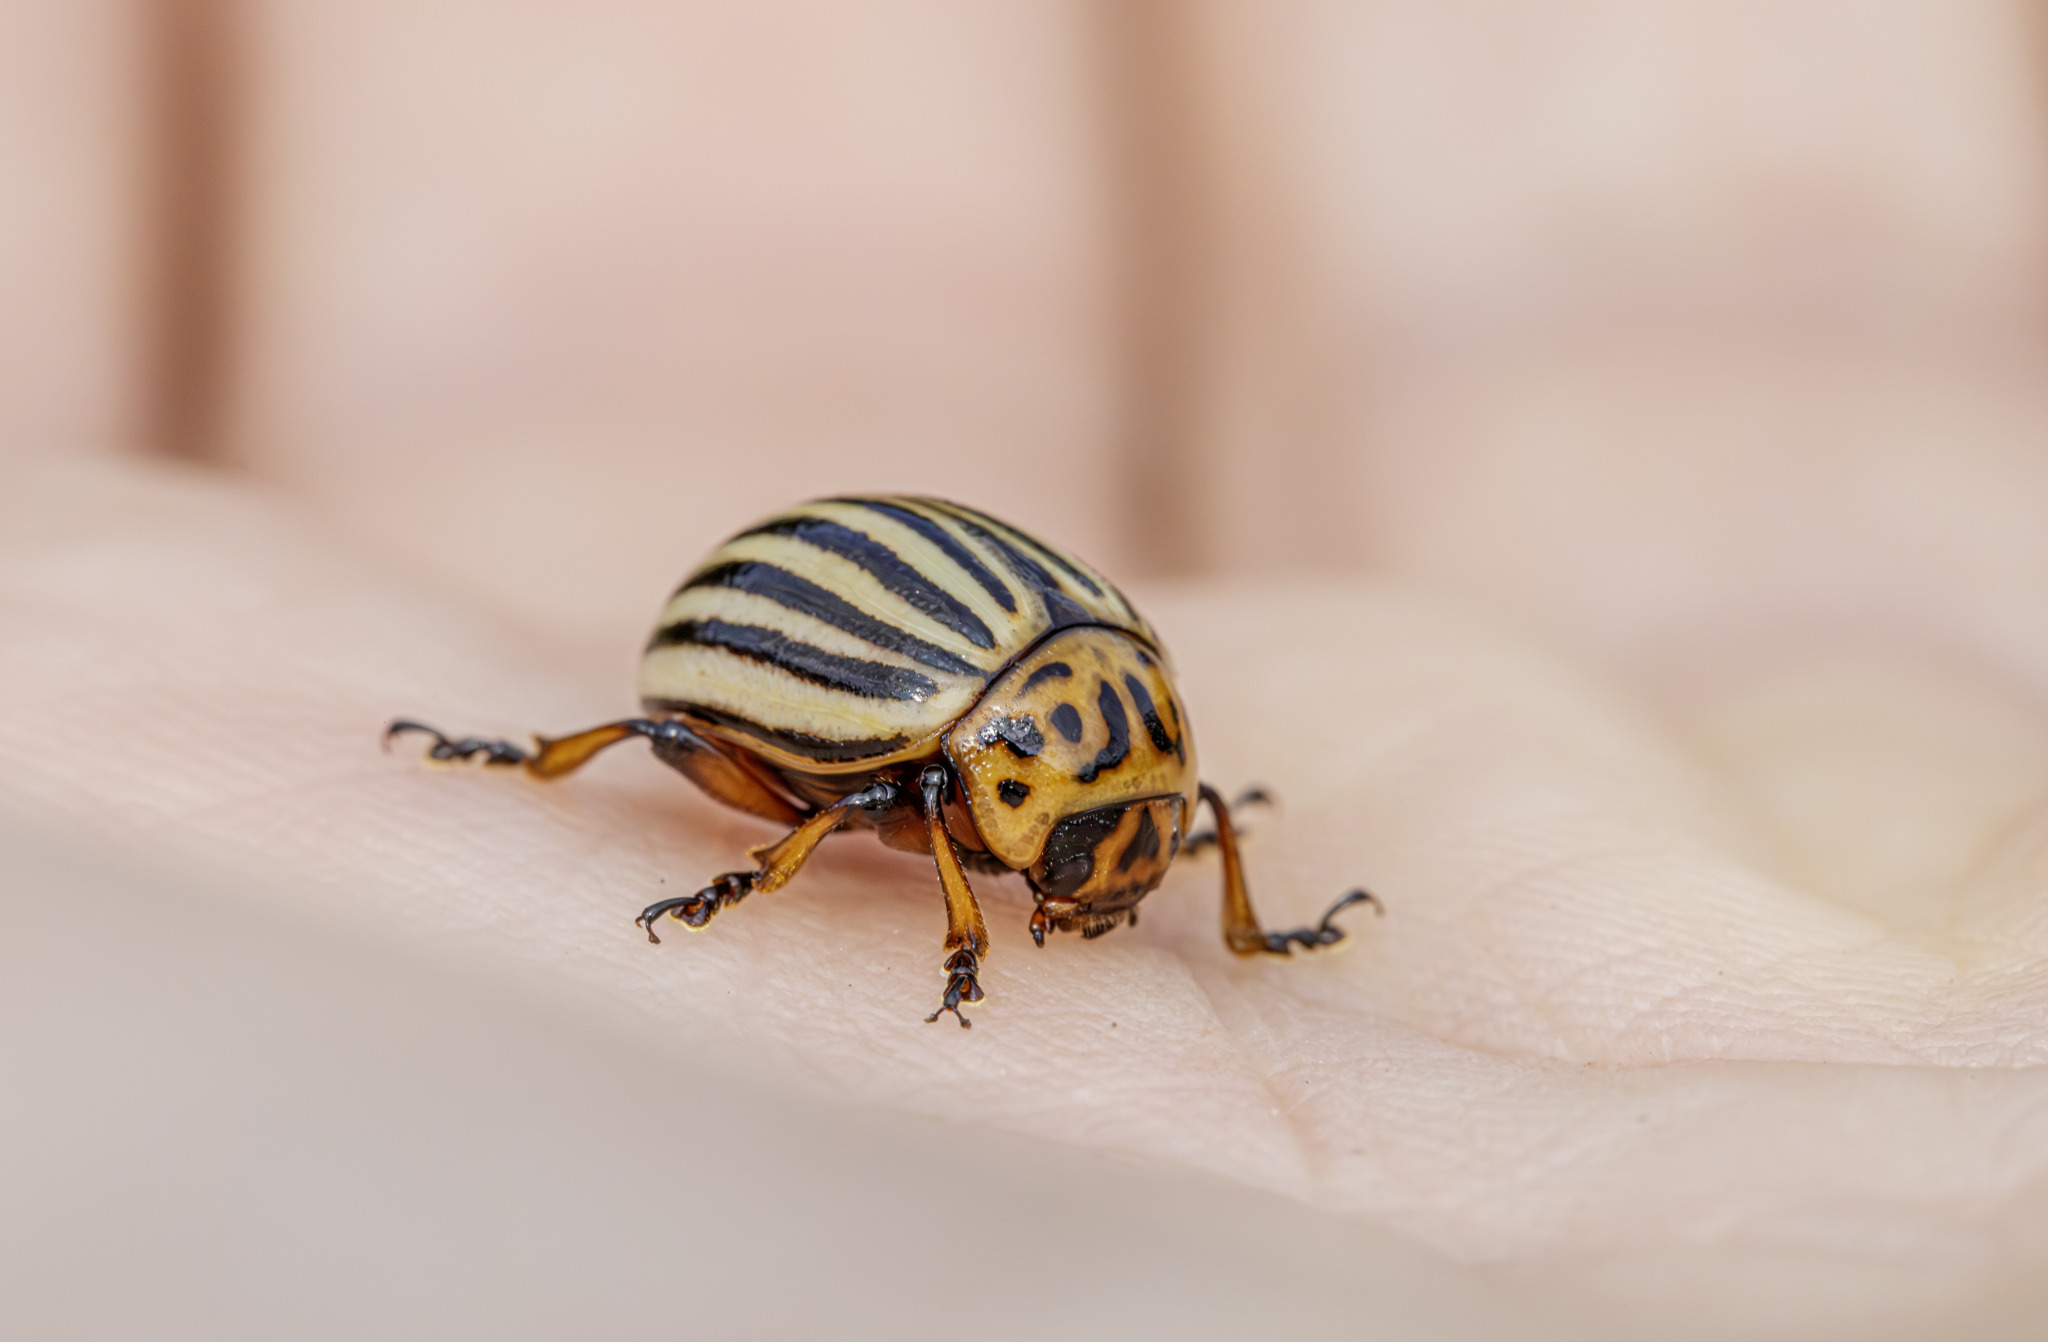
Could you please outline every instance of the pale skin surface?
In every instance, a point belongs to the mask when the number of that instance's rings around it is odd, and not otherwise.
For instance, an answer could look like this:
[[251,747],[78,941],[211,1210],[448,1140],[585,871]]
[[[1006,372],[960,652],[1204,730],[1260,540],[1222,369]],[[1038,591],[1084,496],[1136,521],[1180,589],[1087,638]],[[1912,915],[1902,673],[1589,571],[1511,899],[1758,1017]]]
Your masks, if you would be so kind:
[[[753,37],[685,43],[535,5],[480,47],[469,8],[415,4],[271,6],[254,34],[260,121],[230,416],[242,475],[25,456],[128,441],[106,229],[123,206],[67,205],[43,231],[88,258],[54,265],[47,240],[8,254],[51,286],[12,306],[0,543],[0,808],[155,861],[217,871],[386,944],[597,1003],[631,1034],[702,1036],[789,1082],[869,1108],[1010,1128],[1279,1191],[1531,1282],[1646,1298],[1657,1336],[1780,1289],[1870,1337],[1998,1295],[2036,1313],[2048,1223],[2048,431],[2037,351],[2040,122],[1995,6],[1903,6],[1848,47],[1826,7],[1760,41],[1757,6],[1614,53],[1600,6],[1474,45],[1463,8],[1301,6],[1294,45],[1235,40],[1282,6],[1240,6],[1224,50],[1277,53],[1278,112],[1255,100],[1247,159],[1302,173],[1221,173],[1217,312],[1167,310],[1221,346],[1186,418],[1208,524],[1183,552],[1239,572],[1323,563],[1368,574],[1278,596],[1265,584],[1129,588],[1174,648],[1211,782],[1269,785],[1284,807],[1247,816],[1252,887],[1268,926],[1297,926],[1362,881],[1388,912],[1351,911],[1352,947],[1297,963],[1233,959],[1217,938],[1214,857],[1178,869],[1131,930],[1031,949],[1021,882],[976,878],[993,941],[973,1032],[920,1023],[939,994],[943,905],[928,863],[841,836],[787,887],[650,948],[632,914],[734,867],[771,829],[711,805],[632,745],[562,782],[432,767],[374,742],[394,714],[487,734],[570,731],[632,712],[633,659],[651,614],[692,559],[765,508],[841,489],[933,489],[1003,513],[1123,575],[1118,490],[1113,469],[1116,343],[1077,32],[902,23],[890,41],[818,40],[793,68],[760,58],[805,25],[734,5]],[[683,6],[649,6],[658,34],[702,36]],[[66,170],[111,152],[84,141],[43,157]],[[901,32],[941,34],[900,69]]]
[[[1297,963],[1234,959],[1218,943],[1215,858],[1184,863],[1146,903],[1140,928],[1031,948],[1021,882],[978,877],[993,942],[973,1032],[920,1023],[938,994],[943,905],[928,864],[859,839],[834,838],[792,884],[652,948],[630,923],[640,906],[730,869],[768,827],[714,807],[641,752],[622,747],[567,781],[423,767],[412,747],[378,753],[376,731],[397,710],[475,732],[563,731],[630,711],[629,677],[563,672],[542,646],[305,527],[288,503],[209,478],[103,463],[22,471],[0,521],[0,672],[12,710],[0,730],[0,793],[9,809],[249,872],[383,936],[567,985],[612,1004],[629,1025],[737,1043],[773,1071],[859,1103],[1003,1126],[1217,1173],[1400,1229],[1454,1256],[1552,1276],[1560,1262],[1646,1261],[1689,1293],[1714,1294],[1718,1271],[1683,1282],[1694,1250],[1848,1272],[1864,1302],[1940,1300],[2007,1280],[2038,1251],[2048,1146],[2048,942],[2043,942],[2044,716],[2023,684],[1994,691],[1940,659],[1836,655],[1680,723],[1626,683],[1398,581],[1350,581],[1285,597],[1229,586],[1134,594],[1173,646],[1212,780],[1270,784],[1286,807],[1250,816],[1253,889],[1269,926],[1308,922],[1338,891],[1363,880],[1387,903],[1385,920],[1352,910],[1353,946]],[[1918,890],[1869,878],[1889,850],[1917,863]]]

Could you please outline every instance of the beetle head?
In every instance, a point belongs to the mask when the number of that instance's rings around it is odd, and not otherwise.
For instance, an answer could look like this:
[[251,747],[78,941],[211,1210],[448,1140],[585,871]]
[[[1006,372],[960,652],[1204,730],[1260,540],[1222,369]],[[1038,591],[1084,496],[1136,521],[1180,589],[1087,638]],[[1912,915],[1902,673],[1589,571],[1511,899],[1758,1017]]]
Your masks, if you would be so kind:
[[1174,795],[1097,808],[1069,815],[1055,825],[1037,862],[1026,871],[1039,901],[1030,926],[1035,940],[1042,944],[1046,931],[1079,931],[1086,937],[1098,936],[1123,922],[1139,901],[1160,883],[1181,845],[1184,798]]
[[[1198,776],[1194,745],[1178,696],[1161,658],[1120,631],[1091,627],[1065,630],[1017,661],[944,736],[944,746],[985,849],[1013,870],[1041,870],[1092,855],[1092,887],[1067,889],[1071,874],[1040,880],[1041,890],[1060,889],[1049,897],[1097,905],[1135,880],[1147,864],[1137,857],[1118,874],[1122,843],[1137,840],[1138,807],[1154,798],[1181,797],[1183,817],[1193,808]],[[1172,854],[1166,813],[1154,808],[1152,819],[1163,853]],[[1118,839],[1111,833],[1120,822],[1133,826]]]

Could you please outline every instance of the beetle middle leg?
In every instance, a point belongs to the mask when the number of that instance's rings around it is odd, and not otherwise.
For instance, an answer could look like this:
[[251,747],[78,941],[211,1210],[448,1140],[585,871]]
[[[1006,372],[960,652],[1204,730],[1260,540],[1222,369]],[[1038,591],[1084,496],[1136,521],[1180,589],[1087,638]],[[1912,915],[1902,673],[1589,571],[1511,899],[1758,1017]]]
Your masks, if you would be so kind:
[[856,809],[885,809],[896,802],[899,790],[890,782],[878,780],[865,788],[839,800],[803,820],[781,840],[749,850],[758,865],[755,870],[725,873],[694,894],[657,902],[647,908],[634,920],[654,945],[660,943],[653,924],[666,915],[694,930],[701,930],[717,912],[755,892],[766,893],[782,887],[801,868],[821,841],[851,818]]
[[977,980],[978,968],[988,946],[986,926],[957,851],[943,821],[942,800],[949,777],[944,766],[933,764],[921,772],[919,783],[929,838],[947,906],[948,926],[944,947],[948,955],[942,967],[948,979],[940,1007],[924,1020],[934,1024],[944,1012],[952,1012],[963,1029],[972,1026],[960,1009],[962,1005],[982,1001],[985,995]]
[[1383,916],[1384,908],[1375,897],[1363,889],[1353,890],[1334,903],[1316,926],[1280,932],[1265,932],[1253,908],[1244,876],[1229,806],[1211,785],[1200,785],[1200,798],[1209,805],[1215,821],[1215,841],[1221,852],[1224,872],[1222,920],[1224,941],[1233,952],[1243,955],[1263,953],[1287,955],[1298,945],[1304,949],[1340,944],[1348,935],[1332,921],[1337,913],[1353,904],[1369,903]]

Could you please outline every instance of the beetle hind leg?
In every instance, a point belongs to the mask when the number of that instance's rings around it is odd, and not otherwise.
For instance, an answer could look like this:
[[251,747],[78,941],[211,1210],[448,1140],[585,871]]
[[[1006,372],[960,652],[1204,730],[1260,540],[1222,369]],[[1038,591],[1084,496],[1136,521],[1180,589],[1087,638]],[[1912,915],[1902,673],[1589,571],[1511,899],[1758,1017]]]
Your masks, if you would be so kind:
[[658,749],[667,724],[645,719],[631,719],[605,724],[560,738],[534,737],[534,745],[528,749],[506,740],[475,737],[452,738],[428,724],[403,718],[389,722],[382,737],[386,748],[398,736],[414,732],[430,737],[427,758],[442,762],[466,761],[480,755],[485,766],[522,766],[533,776],[550,780],[576,770],[605,748],[636,736],[655,738]]
[[612,722],[559,738],[535,736],[531,750],[506,740],[475,737],[452,738],[428,724],[408,719],[393,719],[382,736],[386,750],[397,736],[416,732],[431,737],[427,758],[443,762],[466,761],[480,755],[485,766],[521,766],[537,779],[553,779],[575,771],[607,747],[635,737],[647,738],[657,759],[681,772],[708,795],[721,803],[779,823],[797,825],[808,814],[778,792],[730,751],[703,737],[681,719],[631,719]]

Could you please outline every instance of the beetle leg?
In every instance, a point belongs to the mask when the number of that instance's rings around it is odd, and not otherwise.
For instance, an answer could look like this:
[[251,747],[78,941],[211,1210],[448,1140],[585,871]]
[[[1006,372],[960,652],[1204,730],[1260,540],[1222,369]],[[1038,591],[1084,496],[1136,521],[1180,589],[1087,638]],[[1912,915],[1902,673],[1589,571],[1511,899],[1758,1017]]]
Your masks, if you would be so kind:
[[657,902],[644,910],[635,920],[653,944],[661,944],[652,924],[664,916],[672,917],[692,930],[702,930],[717,912],[755,892],[767,893],[781,887],[802,867],[820,842],[862,808],[885,808],[895,803],[899,789],[885,781],[878,781],[806,818],[781,840],[749,850],[759,866],[753,871],[726,873],[695,894]]
[[945,767],[933,764],[919,776],[923,807],[934,858],[947,905],[948,929],[944,947],[948,954],[942,968],[948,977],[941,1005],[925,1021],[934,1024],[944,1012],[952,1011],[962,1028],[972,1027],[960,1006],[984,1000],[976,975],[988,944],[986,927],[963,866],[942,818],[942,802],[947,780]]
[[716,913],[726,906],[738,902],[755,889],[757,877],[755,872],[734,872],[721,875],[693,895],[663,900],[649,906],[635,919],[635,924],[646,931],[650,943],[660,945],[660,940],[652,924],[665,915],[672,917],[694,931],[702,930]]
[[[1274,805],[1274,799],[1263,787],[1253,786],[1243,790],[1229,803],[1233,811],[1240,811],[1251,805]],[[1182,844],[1181,851],[1183,855],[1198,853],[1218,843],[1217,831],[1213,827],[1192,833]],[[1237,836],[1241,839],[1250,837],[1250,830],[1240,830]]]
[[480,754],[484,757],[481,763],[491,766],[507,766],[525,764],[532,758],[531,752],[508,741],[473,737],[451,738],[429,725],[406,719],[394,719],[387,726],[381,739],[387,752],[392,740],[402,734],[414,732],[425,734],[433,738],[426,757],[441,762],[466,761]]
[[1215,820],[1215,841],[1222,854],[1224,872],[1222,919],[1223,938],[1232,951],[1243,956],[1262,952],[1287,956],[1296,944],[1306,949],[1339,944],[1347,934],[1332,921],[1338,912],[1356,903],[1369,903],[1382,915],[1385,909],[1374,896],[1363,890],[1355,890],[1336,901],[1316,927],[1270,933],[1263,931],[1252,905],[1238,852],[1237,839],[1227,804],[1212,786],[1202,784],[1199,797],[1208,804]]
[[677,719],[655,720],[634,718],[606,724],[561,738],[536,737],[531,751],[507,741],[471,737],[452,739],[429,725],[403,718],[389,723],[384,734],[385,746],[398,735],[417,731],[432,738],[427,757],[439,761],[467,760],[481,754],[485,766],[522,766],[536,778],[551,779],[573,772],[605,748],[635,736],[648,737],[657,757],[682,773],[714,799],[764,818],[795,826],[805,815],[730,755]]
[[655,757],[677,770],[714,799],[732,807],[781,824],[798,825],[806,814],[750,769],[741,758],[694,731],[680,719],[669,718],[652,725],[657,729],[649,734]]
[[895,784],[880,779],[860,791],[838,800],[804,821],[781,840],[750,849],[749,854],[759,865],[756,889],[763,893],[778,889],[796,874],[822,840],[850,818],[857,809],[885,810],[896,803],[899,793]]

